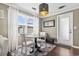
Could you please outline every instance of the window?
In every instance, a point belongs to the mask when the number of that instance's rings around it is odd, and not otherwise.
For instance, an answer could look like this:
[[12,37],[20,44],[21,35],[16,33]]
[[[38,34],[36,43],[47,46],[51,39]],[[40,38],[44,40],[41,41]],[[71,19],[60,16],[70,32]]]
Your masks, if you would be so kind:
[[33,25],[33,19],[29,18],[27,21],[27,24],[32,25]]
[[33,27],[32,26],[28,26],[27,29],[27,34],[32,34],[33,32]]
[[18,18],[18,33],[23,34],[25,32],[24,29],[24,28],[26,24],[26,17],[23,15],[19,15]]
[[18,33],[23,34],[24,32],[24,26],[19,26],[18,29]]
[[18,25],[26,25],[26,18],[24,16],[20,15],[19,17],[18,15]]
[[23,34],[24,33],[28,34],[32,34],[33,32],[33,18],[28,16],[24,14],[19,14],[18,19],[18,33]]
[[32,34],[33,32],[33,19],[31,18],[30,17],[27,21],[28,26],[27,27],[27,34]]

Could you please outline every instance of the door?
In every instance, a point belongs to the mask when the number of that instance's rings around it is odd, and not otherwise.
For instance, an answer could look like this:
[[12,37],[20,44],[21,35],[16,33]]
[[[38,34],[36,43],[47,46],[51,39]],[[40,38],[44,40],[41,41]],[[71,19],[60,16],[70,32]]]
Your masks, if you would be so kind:
[[71,12],[72,13],[61,14],[63,15],[58,15],[57,24],[58,24],[57,27],[57,33],[58,43],[70,46],[74,45],[73,44],[73,13]]

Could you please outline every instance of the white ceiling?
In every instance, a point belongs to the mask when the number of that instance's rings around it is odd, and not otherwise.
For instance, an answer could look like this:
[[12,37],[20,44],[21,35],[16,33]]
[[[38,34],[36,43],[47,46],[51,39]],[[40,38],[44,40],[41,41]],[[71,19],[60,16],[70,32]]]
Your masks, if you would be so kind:
[[[49,15],[48,16],[59,14],[65,12],[79,8],[79,3],[48,3],[49,7]],[[23,9],[24,9],[29,12],[33,14],[36,14],[34,13],[39,14],[39,7],[40,3],[15,3],[15,5]],[[61,6],[63,5],[67,6],[61,9],[57,9]],[[32,7],[36,8],[36,10],[33,10]]]

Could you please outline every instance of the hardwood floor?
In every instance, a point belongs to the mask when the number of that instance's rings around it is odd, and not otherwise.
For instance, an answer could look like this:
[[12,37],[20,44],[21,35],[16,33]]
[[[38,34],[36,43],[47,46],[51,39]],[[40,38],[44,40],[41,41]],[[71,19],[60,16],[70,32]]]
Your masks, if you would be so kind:
[[79,56],[79,49],[74,48],[70,47],[63,46],[57,45],[57,47],[56,47],[51,51],[46,55],[48,56]]

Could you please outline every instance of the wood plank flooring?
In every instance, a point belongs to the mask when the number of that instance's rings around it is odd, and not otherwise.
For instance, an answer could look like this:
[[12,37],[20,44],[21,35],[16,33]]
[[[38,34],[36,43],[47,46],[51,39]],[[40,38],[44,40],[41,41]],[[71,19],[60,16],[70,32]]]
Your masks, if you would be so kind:
[[51,51],[46,55],[48,56],[79,56],[79,49],[74,48],[70,47],[62,46],[57,45],[57,47],[56,47]]

